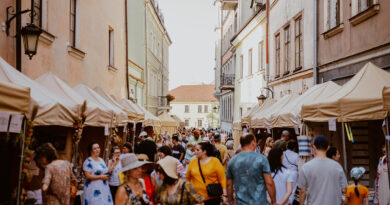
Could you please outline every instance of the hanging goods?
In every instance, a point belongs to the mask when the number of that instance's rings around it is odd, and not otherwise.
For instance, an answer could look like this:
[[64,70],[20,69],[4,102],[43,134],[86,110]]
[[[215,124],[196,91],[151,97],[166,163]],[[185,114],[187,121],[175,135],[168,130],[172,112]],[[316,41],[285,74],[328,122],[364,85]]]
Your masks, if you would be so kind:
[[345,127],[348,139],[350,141],[353,143],[354,143],[353,132],[352,134],[351,128],[349,124],[350,123],[345,123]]

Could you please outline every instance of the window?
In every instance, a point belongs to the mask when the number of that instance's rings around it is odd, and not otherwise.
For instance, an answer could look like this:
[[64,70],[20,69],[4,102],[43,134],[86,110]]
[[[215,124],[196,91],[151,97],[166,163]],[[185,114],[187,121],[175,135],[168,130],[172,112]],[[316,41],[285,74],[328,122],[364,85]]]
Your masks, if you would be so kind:
[[201,113],[202,111],[202,106],[200,105],[198,105],[198,113]]
[[263,64],[263,41],[261,41],[258,46],[258,67],[259,65],[258,70],[260,71],[264,69]]
[[243,55],[241,55],[240,58],[240,77],[242,80],[243,76]]
[[185,105],[185,113],[189,113],[190,111],[189,105]]
[[329,24],[329,29],[331,29],[338,26],[341,22],[340,21],[340,0],[329,0],[329,15],[328,13],[329,19],[328,18]]
[[280,75],[280,34],[277,34],[275,37],[275,73],[276,77],[279,77]]
[[205,105],[204,108],[204,112],[207,113],[208,113],[208,105]]
[[114,66],[114,31],[113,29],[109,29],[109,64],[110,66]]
[[242,118],[243,112],[243,108],[241,106],[240,111],[240,118]]
[[70,45],[74,47],[77,47],[75,46],[76,28],[76,0],[70,0]]
[[202,127],[202,120],[198,120],[198,127]]
[[284,47],[285,51],[285,57],[284,55],[285,59],[284,72],[285,74],[289,72],[289,67],[290,63],[289,58],[290,60],[290,27],[288,27],[290,26],[286,27],[284,31],[285,35],[285,46],[284,44],[285,48]]
[[296,19],[295,24],[295,68],[296,70],[301,68],[303,64],[303,46],[302,27],[302,18],[300,17]]
[[185,119],[185,126],[188,127],[189,125],[189,120],[187,119]]
[[237,14],[236,12],[234,19],[234,31],[235,35],[237,33],[238,23],[238,19]]
[[36,26],[41,27],[42,27],[42,0],[33,0],[33,7],[34,11],[33,22]]
[[373,0],[358,0],[358,11],[361,12],[366,10],[373,5]]
[[248,54],[248,75],[252,75],[252,49],[249,49]]

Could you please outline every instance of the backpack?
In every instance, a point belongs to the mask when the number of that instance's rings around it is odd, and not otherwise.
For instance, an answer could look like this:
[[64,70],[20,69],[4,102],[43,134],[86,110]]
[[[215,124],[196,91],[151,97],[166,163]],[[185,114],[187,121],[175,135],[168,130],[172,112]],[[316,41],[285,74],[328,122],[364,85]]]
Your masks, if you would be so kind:
[[214,158],[215,156],[218,160],[219,158],[219,160],[222,164],[221,154],[219,150],[214,146]]

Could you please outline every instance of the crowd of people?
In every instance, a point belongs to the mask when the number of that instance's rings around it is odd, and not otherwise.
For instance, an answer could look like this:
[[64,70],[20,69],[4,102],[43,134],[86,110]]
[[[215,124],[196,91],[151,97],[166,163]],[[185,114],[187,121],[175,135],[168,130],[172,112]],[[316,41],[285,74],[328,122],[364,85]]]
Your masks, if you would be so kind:
[[[126,205],[145,205],[149,204],[164,205],[199,204],[209,205],[232,204],[242,205],[247,204],[296,205],[339,205],[343,204],[358,205],[368,205],[368,189],[360,183],[366,171],[363,167],[355,167],[350,170],[350,176],[354,183],[348,184],[346,176],[339,162],[340,154],[336,148],[330,147],[328,139],[323,136],[317,136],[313,141],[314,158],[300,166],[299,148],[298,143],[295,139],[290,139],[289,131],[283,131],[281,138],[275,141],[270,137],[265,139],[263,143],[261,138],[252,134],[246,134],[240,137],[240,146],[235,150],[233,139],[229,136],[214,130],[203,130],[191,129],[169,136],[166,132],[154,139],[145,132],[141,132],[134,146],[128,143],[124,144],[122,148],[113,146],[110,160],[106,163],[101,157],[100,145],[95,142],[88,146],[89,156],[84,162],[83,166],[84,176],[84,187],[81,201],[85,205],[105,204]],[[75,195],[74,190],[75,179],[69,162],[57,159],[56,149],[48,143],[39,147],[35,152],[35,160],[39,166],[45,169],[42,185],[43,204],[71,204],[72,199]],[[380,160],[376,183],[375,204],[387,205],[389,198],[389,189],[387,171],[386,149],[383,149],[384,155]]]

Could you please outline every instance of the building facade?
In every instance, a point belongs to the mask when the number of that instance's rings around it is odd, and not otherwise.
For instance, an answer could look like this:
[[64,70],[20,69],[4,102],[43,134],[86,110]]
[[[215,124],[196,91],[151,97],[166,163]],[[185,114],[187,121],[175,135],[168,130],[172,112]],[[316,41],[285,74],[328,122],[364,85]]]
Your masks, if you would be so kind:
[[251,1],[242,1],[238,8],[238,13],[247,13],[251,14],[240,20],[239,29],[231,40],[234,48],[234,64],[236,76],[234,106],[234,122],[240,122],[243,115],[251,109],[251,108],[258,103],[257,97],[262,93],[262,88],[265,88],[265,39],[265,4],[260,3],[251,5]]
[[343,84],[362,68],[366,63],[370,61],[380,67],[387,70],[390,68],[390,27],[386,26],[390,17],[390,2],[385,0],[369,0],[365,1],[351,0],[344,1],[336,0],[320,0],[318,3],[318,31],[317,35],[318,41],[318,52],[319,82],[333,81],[339,84]]
[[172,43],[164,24],[164,18],[156,0],[136,0],[134,1],[128,1],[128,16],[127,21],[128,29],[129,71],[130,97],[134,99],[137,103],[143,106],[156,116],[164,111],[169,109],[169,107],[166,96],[168,92],[169,72],[169,47]]
[[[37,53],[33,56],[31,60],[24,54],[23,45],[21,47],[21,55],[20,62],[17,58],[17,39],[13,37],[16,33],[16,18],[11,22],[8,36],[4,29],[0,32],[0,56],[13,66],[20,69],[22,73],[33,79],[35,79],[48,72],[52,72],[73,87],[81,83],[83,83],[92,88],[100,86],[118,99],[127,98],[126,73],[125,16],[125,1],[123,0],[112,3],[103,1],[92,4],[79,0],[60,1],[38,0],[34,0],[34,9],[36,13],[33,20],[34,24],[40,27],[43,31],[39,38]],[[8,0],[0,1],[0,8],[3,9],[0,16],[0,21],[5,22],[7,17],[5,12],[7,7],[11,7],[16,10],[16,1]],[[31,21],[29,13],[21,14],[21,28]],[[29,0],[21,0],[21,10],[31,9],[31,5]],[[98,13],[100,15],[90,15]]]
[[218,106],[219,108],[218,100],[213,96],[214,92],[214,85],[185,85],[175,88],[168,93],[176,98],[170,102],[171,109],[170,114],[177,116],[185,122],[185,128],[217,128],[219,124],[219,113]]
[[314,49],[314,1],[296,0],[297,1],[279,0],[270,0],[269,15],[269,76],[269,86],[273,92],[274,98],[279,99],[287,94],[295,94],[300,95],[313,85],[313,71]]

